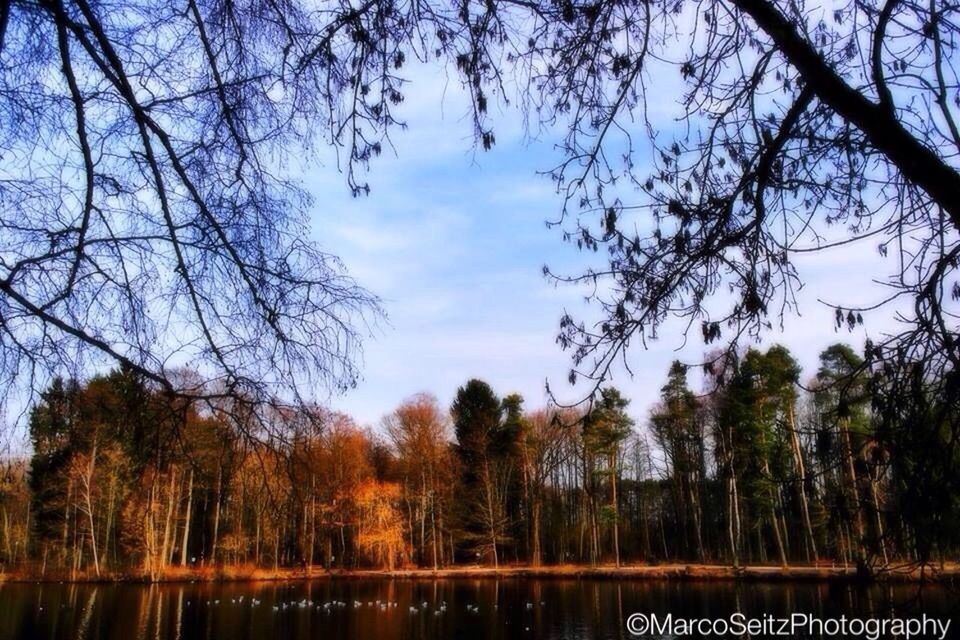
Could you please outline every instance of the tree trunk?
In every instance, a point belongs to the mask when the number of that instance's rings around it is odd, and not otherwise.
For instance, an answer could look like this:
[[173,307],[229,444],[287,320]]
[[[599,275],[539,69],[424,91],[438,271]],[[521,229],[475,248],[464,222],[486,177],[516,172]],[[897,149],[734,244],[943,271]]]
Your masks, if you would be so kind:
[[[438,541],[439,555],[439,561],[442,566],[444,563],[444,548],[442,538],[444,530],[443,500],[440,500],[437,504],[438,531],[440,538]],[[451,549],[450,562],[453,563],[453,548],[452,535],[448,536],[451,540]]]
[[221,510],[222,484],[222,465],[218,470],[216,486],[216,493],[214,519],[212,543],[210,560],[216,567],[217,559],[217,551]]
[[[770,518],[773,529],[774,537],[781,566],[786,567],[788,563],[786,550],[781,532],[779,523],[780,519],[777,512],[777,506],[779,502],[779,492],[775,488],[771,488],[770,495],[771,500],[770,507]],[[763,473],[768,478],[772,477],[769,467],[768,461],[764,459],[763,466]]]
[[308,559],[308,565],[311,569],[315,561],[316,529],[316,496],[315,477],[311,475],[311,496],[310,519],[310,537]]
[[853,534],[856,538],[855,551],[855,560],[859,570],[866,567],[865,534],[865,528],[862,513],[862,505],[859,495],[858,482],[854,462],[853,452],[848,423],[846,418],[842,418],[838,421],[840,431],[844,470],[847,477],[844,483],[847,487],[846,491],[849,501],[849,507],[853,512],[853,523],[854,529]]
[[492,480],[490,476],[489,464],[485,462],[484,469],[484,475],[486,502],[488,524],[494,567],[499,567],[497,545],[497,530],[496,517],[493,493]]
[[151,482],[151,486],[148,507],[144,516],[144,532],[146,551],[144,564],[146,570],[153,580],[156,578],[156,535],[155,528],[156,474],[154,473]]
[[431,530],[432,561],[434,570],[438,569],[438,534],[436,520],[436,504],[435,493],[431,488],[430,497],[430,508]]
[[64,510],[63,525],[61,544],[61,554],[60,565],[66,568],[66,562],[69,555],[69,539],[70,508],[73,489],[73,480],[71,476],[68,481]]
[[616,455],[615,453],[610,456],[609,463],[610,469],[611,499],[611,504],[613,511],[613,541],[615,566],[619,568],[620,564],[619,531],[619,509],[617,491],[617,472]]
[[187,502],[185,512],[185,519],[181,545],[180,566],[187,566],[188,548],[192,510],[192,500],[194,471],[191,466],[188,482],[187,495]]
[[796,472],[799,479],[799,489],[798,493],[801,505],[801,515],[803,519],[807,542],[806,547],[808,561],[816,562],[818,555],[814,533],[810,517],[808,501],[806,490],[806,474],[800,442],[796,427],[794,409],[792,402],[788,407],[787,419]]
[[420,536],[421,558],[423,565],[426,566],[426,527],[427,505],[427,492],[425,476],[421,473],[420,502]]
[[734,491],[733,478],[729,476],[726,480],[727,490],[727,527],[728,541],[731,557],[732,564],[735,568],[739,567],[739,561],[737,545],[737,540],[734,523]]
[[115,509],[114,504],[116,496],[116,474],[111,474],[110,486],[108,498],[107,511],[107,518],[103,534],[103,548],[99,559],[105,564],[109,564],[109,546],[111,535],[113,528],[114,511]]
[[90,543],[94,564],[96,576],[99,578],[101,574],[99,560],[96,537],[92,499],[92,486],[95,470],[97,451],[97,444],[95,440],[92,449],[84,480],[84,497],[90,532]]
[[870,475],[870,488],[872,507],[874,513],[878,544],[880,549],[883,560],[885,566],[889,565],[889,558],[886,544],[885,535],[879,501],[879,492],[877,488],[878,480],[872,472]]
[[[262,510],[259,508],[255,518],[256,522],[255,531],[254,560],[254,564],[259,567],[261,562],[261,548],[262,526]],[[257,507],[260,507],[259,503]]]
[[13,553],[11,541],[11,532],[8,511],[4,505],[3,510],[4,545],[6,552],[7,562],[13,565]]
[[164,569],[171,559],[171,550],[174,534],[172,526],[173,516],[175,512],[176,494],[176,468],[171,466],[169,473],[170,477],[170,481],[168,489],[168,502],[166,514],[164,522],[164,530],[163,539],[160,556],[160,569]]
[[694,490],[694,482],[690,481],[688,484],[689,501],[691,509],[692,521],[697,547],[698,559],[702,564],[705,560],[705,552],[703,543],[699,501]]
[[541,525],[542,509],[541,498],[538,496],[532,499],[531,510],[531,562],[532,566],[537,567],[541,566],[542,562],[541,533]]

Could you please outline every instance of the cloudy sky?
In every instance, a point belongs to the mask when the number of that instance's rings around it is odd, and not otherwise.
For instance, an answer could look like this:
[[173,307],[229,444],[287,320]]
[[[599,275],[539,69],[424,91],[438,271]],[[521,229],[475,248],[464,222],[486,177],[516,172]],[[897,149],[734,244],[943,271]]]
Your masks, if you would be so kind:
[[[357,390],[330,401],[333,406],[354,416],[361,424],[375,425],[403,399],[423,390],[434,394],[447,406],[459,386],[472,376],[487,380],[498,393],[520,392],[530,408],[546,403],[545,380],[563,400],[576,400],[587,389],[566,384],[569,358],[555,343],[559,318],[565,310],[590,317],[581,290],[556,286],[541,275],[544,263],[561,272],[577,273],[588,259],[562,240],[559,230],[546,228],[545,221],[557,215],[561,202],[548,178],[537,174],[557,159],[549,134],[531,142],[524,134],[519,118],[507,112],[497,119],[497,144],[490,153],[473,149],[466,109],[455,82],[434,73],[418,75],[399,114],[410,128],[393,134],[396,150],[376,161],[369,176],[372,194],[354,200],[333,160],[309,170],[304,181],[316,198],[313,226],[319,244],[342,258],[355,279],[382,298],[389,320],[365,341],[364,378]],[[852,333],[834,330],[832,312],[817,299],[866,304],[882,294],[870,280],[883,272],[874,248],[866,246],[823,253],[799,264],[807,285],[800,294],[802,317],[789,318],[782,332],[778,327],[764,341],[789,345],[810,375],[815,371],[818,351],[832,342],[845,339],[859,347],[868,333],[877,334],[890,327],[889,314],[878,316],[867,329]],[[635,348],[628,356],[634,376],[619,372],[613,382],[632,400],[631,411],[642,425],[674,358],[695,362],[705,348],[697,335],[685,345],[676,325],[671,323],[647,349]]]

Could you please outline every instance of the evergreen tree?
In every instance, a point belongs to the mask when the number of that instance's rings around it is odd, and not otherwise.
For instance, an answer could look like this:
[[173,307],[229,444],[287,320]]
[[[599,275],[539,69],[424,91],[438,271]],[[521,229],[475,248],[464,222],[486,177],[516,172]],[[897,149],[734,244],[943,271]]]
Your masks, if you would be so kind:
[[48,389],[41,393],[39,403],[30,411],[29,430],[33,453],[30,464],[29,482],[32,499],[32,532],[33,542],[42,556],[46,557],[50,547],[60,542],[60,556],[63,561],[67,552],[64,537],[68,515],[68,489],[65,475],[71,451],[74,426],[76,422],[76,398],[78,391],[76,381],[56,378]]
[[610,523],[612,534],[612,550],[616,566],[620,564],[619,522],[619,504],[617,488],[619,476],[619,456],[622,444],[630,433],[635,422],[625,412],[629,402],[615,387],[608,387],[600,390],[599,400],[585,418],[583,424],[583,437],[586,450],[602,462],[594,471],[599,476],[606,476],[609,489],[609,500],[604,512],[604,519]]
[[459,388],[451,408],[457,445],[456,450],[461,462],[463,497],[459,505],[467,540],[476,555],[489,555],[495,567],[499,564],[499,545],[507,540],[505,533],[508,522],[504,501],[509,479],[509,453],[502,423],[503,405],[488,384],[472,378],[465,386]]
[[706,472],[705,463],[703,423],[697,398],[687,385],[687,367],[674,360],[669,371],[667,383],[662,387],[660,406],[653,412],[650,422],[654,437],[666,456],[671,471],[673,502],[684,554],[688,556],[694,555],[702,562],[705,558],[702,525],[702,499],[700,494]]
[[780,472],[783,466],[779,462],[783,450],[777,439],[776,427],[776,411],[778,404],[769,392],[770,374],[765,353],[750,348],[739,361],[734,363],[731,381],[724,387],[719,419],[730,428],[730,441],[727,446],[732,448],[739,488],[741,517],[744,522],[750,522],[756,538],[756,550],[761,560],[765,560],[767,552],[766,531],[773,536],[774,548],[782,565],[788,563],[785,542],[786,528],[782,520],[782,505],[774,469]]
[[[876,440],[866,448],[862,466],[870,481],[870,486],[876,489],[880,476],[889,475],[890,495],[886,498],[893,505],[895,518],[902,526],[895,540],[911,559],[923,563],[937,560],[941,563],[957,551],[960,541],[960,392],[957,372],[950,372],[945,379],[930,375],[928,361],[908,361],[896,368],[877,368],[870,383],[876,427]],[[880,542],[885,551],[889,536],[881,535]],[[880,503],[872,493],[870,504]]]
[[846,344],[833,344],[820,354],[820,365],[816,379],[816,403],[821,413],[818,422],[817,451],[825,467],[834,469],[829,508],[841,535],[841,553],[850,556],[863,571],[867,569],[871,547],[876,548],[880,541],[880,536],[870,540],[871,521],[877,522],[867,516],[866,494],[870,489],[862,452],[869,448],[870,436],[869,398],[867,394],[867,378],[863,360]]
[[528,557],[530,553],[530,541],[531,537],[529,512],[530,506],[529,489],[525,476],[526,471],[523,464],[521,439],[527,431],[523,409],[524,398],[519,394],[513,393],[503,397],[503,423],[498,435],[500,441],[497,448],[503,459],[500,464],[509,466],[509,478],[505,498],[505,514],[510,524],[511,538],[516,543],[513,550],[515,560],[519,560],[521,556]]

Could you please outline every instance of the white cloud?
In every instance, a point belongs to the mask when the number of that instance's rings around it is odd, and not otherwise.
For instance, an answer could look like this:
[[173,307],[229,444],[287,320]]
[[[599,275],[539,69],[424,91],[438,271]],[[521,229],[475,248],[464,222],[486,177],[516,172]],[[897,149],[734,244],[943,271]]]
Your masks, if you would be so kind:
[[[399,156],[389,153],[372,164],[370,197],[352,198],[332,166],[310,173],[306,182],[317,198],[316,235],[326,249],[342,257],[353,276],[384,299],[391,323],[366,344],[364,379],[358,389],[333,402],[335,407],[349,412],[363,423],[374,424],[402,400],[418,391],[430,391],[446,404],[469,377],[484,377],[501,393],[519,391],[532,407],[545,401],[543,383],[546,378],[563,401],[577,400],[588,390],[584,383],[571,389],[566,381],[570,359],[555,343],[559,317],[566,310],[590,318],[598,312],[584,305],[582,289],[555,286],[541,276],[544,262],[564,273],[576,273],[602,257],[579,253],[543,222],[557,216],[561,202],[550,179],[535,174],[556,160],[548,140],[525,145],[521,118],[515,114],[502,118],[497,129],[498,145],[488,154],[473,150],[466,102],[457,79],[416,67],[412,72],[414,82],[398,114],[409,122],[411,129],[393,133]],[[782,342],[792,349],[810,375],[815,371],[818,352],[834,341],[847,341],[861,346],[866,330],[851,334],[833,329],[833,312],[816,298],[869,303],[883,292],[870,279],[883,268],[873,246],[863,245],[828,251],[797,260],[805,287],[797,293],[802,316],[791,316],[764,337],[764,344]],[[634,377],[618,367],[613,382],[633,399],[632,412],[641,425],[657,398],[671,360],[698,362],[705,350],[696,325],[685,343],[678,322],[669,322],[645,351],[637,344],[627,356]],[[881,313],[867,328],[874,336],[893,327],[889,314]],[[680,81],[668,79],[672,89]]]

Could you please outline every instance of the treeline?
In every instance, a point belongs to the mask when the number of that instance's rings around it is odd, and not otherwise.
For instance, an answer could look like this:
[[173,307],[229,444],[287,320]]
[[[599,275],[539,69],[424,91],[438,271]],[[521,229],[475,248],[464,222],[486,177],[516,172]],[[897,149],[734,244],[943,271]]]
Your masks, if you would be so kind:
[[920,374],[907,396],[893,380],[903,372],[870,367],[847,345],[834,345],[822,353],[817,374],[802,381],[799,364],[784,347],[719,354],[706,366],[701,390],[692,391],[684,365],[672,364],[660,400],[640,426],[630,417],[628,400],[614,387],[602,388],[588,407],[527,409],[518,394],[499,398],[486,382],[471,380],[460,388],[449,410],[425,393],[405,401],[376,428],[361,428],[348,416],[318,408],[273,408],[254,419],[227,401],[188,405],[122,370],[84,382],[55,380],[29,414],[32,458],[6,461],[0,481],[0,560],[6,568],[28,566],[39,572],[96,573],[134,571],[156,577],[175,567],[195,568],[228,565],[346,568],[521,563],[600,563],[689,561],[731,563],[844,563],[870,570],[900,562],[925,562],[954,555],[957,545],[956,412]]

